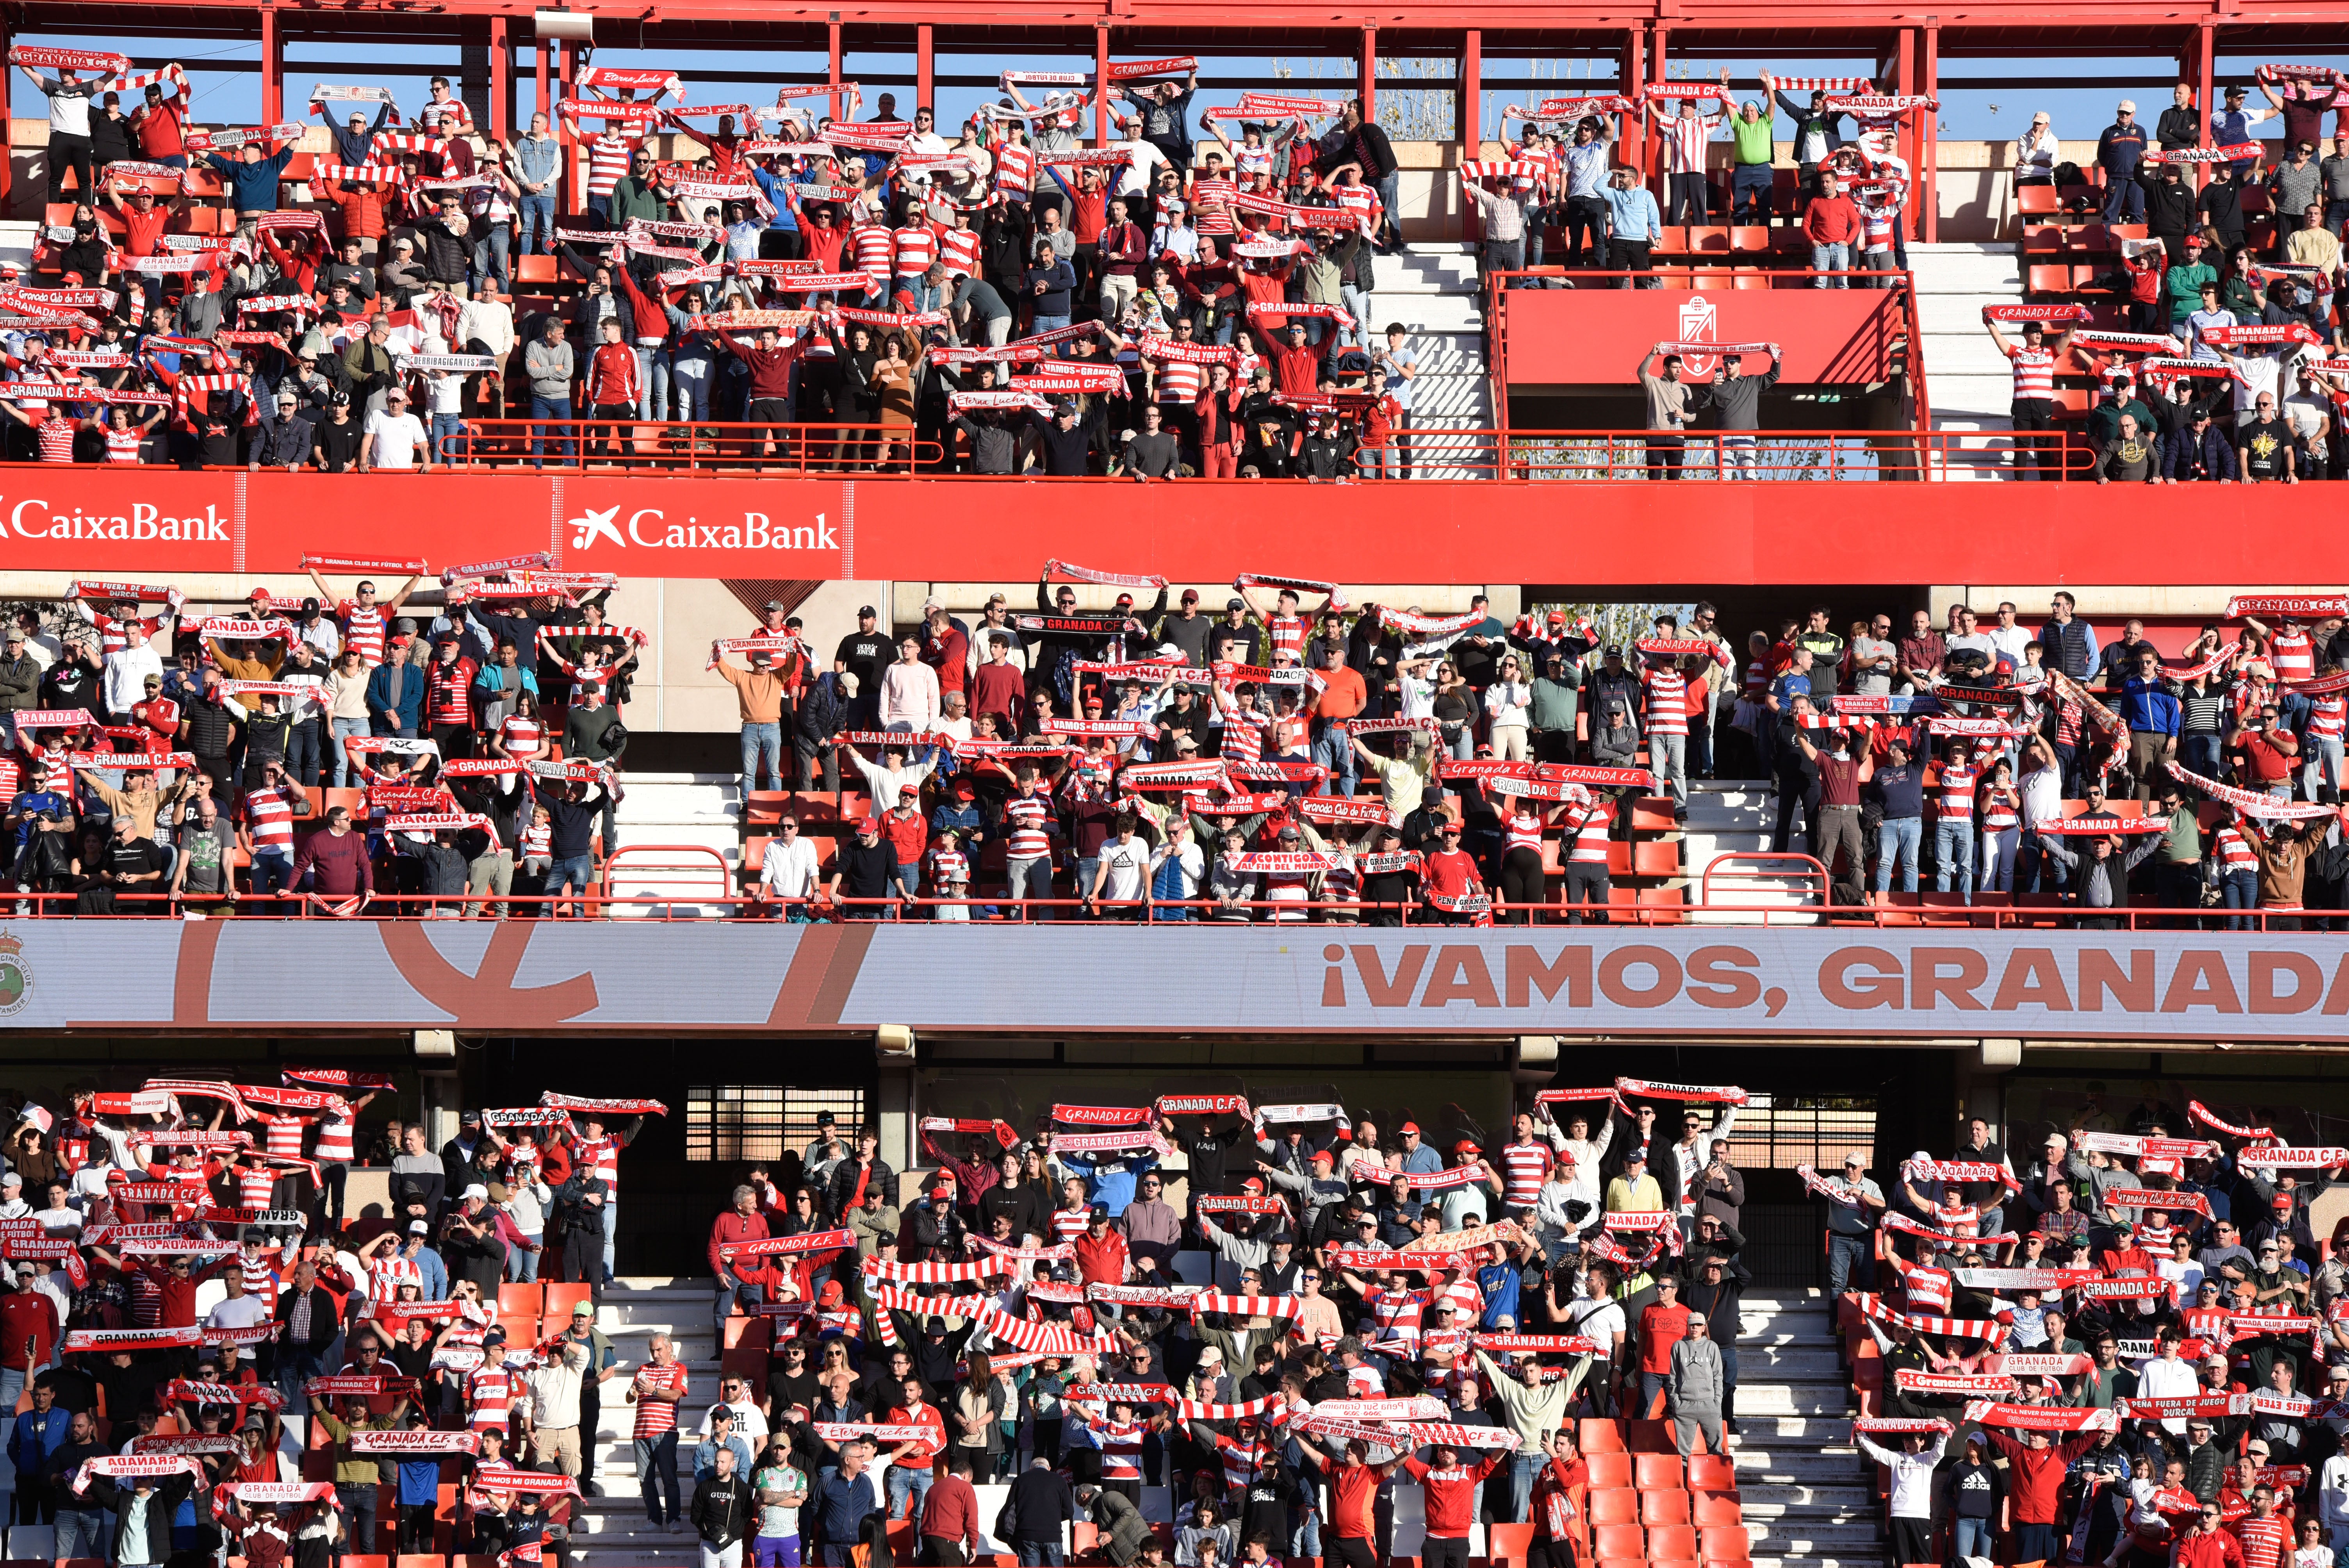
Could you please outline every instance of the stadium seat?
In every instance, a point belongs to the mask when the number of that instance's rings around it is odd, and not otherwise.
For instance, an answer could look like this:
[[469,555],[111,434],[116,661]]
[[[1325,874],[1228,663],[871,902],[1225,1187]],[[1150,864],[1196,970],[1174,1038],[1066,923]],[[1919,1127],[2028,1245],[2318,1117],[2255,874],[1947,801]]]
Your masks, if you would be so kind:
[[1683,1485],[1683,1468],[1678,1453],[1640,1453],[1634,1457],[1635,1484],[1641,1490],[1678,1490]]
[[544,1284],[535,1282],[528,1284],[504,1284],[499,1287],[498,1312],[501,1316],[537,1318],[544,1313]]
[[1588,1474],[1588,1486],[1594,1491],[1603,1489],[1631,1487],[1634,1483],[1633,1457],[1622,1451],[1587,1453],[1584,1457]]
[[1739,253],[1760,253],[1768,252],[1771,247],[1771,230],[1766,225],[1734,225],[1729,230],[1730,250]]
[[1651,1561],[1690,1561],[1695,1558],[1698,1541],[1697,1532],[1685,1523],[1661,1525],[1650,1529],[1647,1549]]
[[1600,1453],[1621,1453],[1627,1451],[1627,1445],[1621,1425],[1617,1419],[1606,1418],[1585,1418],[1580,1420],[1578,1437],[1579,1449],[1587,1456]]
[[1590,1521],[1594,1525],[1637,1524],[1640,1517],[1640,1492],[1629,1487],[1592,1491],[1588,1495],[1588,1511]]
[[1633,1523],[1593,1526],[1594,1553],[1602,1561],[1611,1557],[1637,1562],[1644,1559],[1645,1548],[1644,1533],[1639,1525]]
[[2033,294],[2062,294],[2069,293],[2072,285],[2071,270],[2067,265],[2058,263],[2034,264],[2028,269],[2027,288]]
[[1651,1527],[1688,1524],[1690,1518],[1690,1494],[1681,1490],[1643,1490],[1639,1491],[1640,1522]]
[[1742,1509],[1735,1492],[1708,1490],[1693,1492],[1693,1522],[1699,1528],[1742,1524]]
[[1750,1558],[1750,1542],[1746,1530],[1740,1526],[1708,1526],[1701,1532],[1702,1560],[1708,1563],[1724,1562],[1742,1562]]
[[409,1554],[402,1553],[396,1558],[396,1568],[446,1568],[447,1557],[441,1554]]
[[1634,1419],[1630,1421],[1626,1445],[1633,1454],[1658,1454],[1676,1452],[1670,1422],[1662,1419]]
[[1692,1453],[1689,1457],[1689,1487],[1693,1491],[1720,1491],[1723,1493],[1733,1493],[1738,1487],[1738,1467],[1726,1453]]
[[545,1316],[561,1318],[564,1328],[567,1328],[570,1316],[578,1303],[591,1299],[592,1287],[585,1283],[548,1283],[545,1286],[546,1300],[544,1310]]
[[1490,1562],[1524,1563],[1528,1555],[1534,1530],[1532,1523],[1496,1523],[1486,1526],[1487,1547]]

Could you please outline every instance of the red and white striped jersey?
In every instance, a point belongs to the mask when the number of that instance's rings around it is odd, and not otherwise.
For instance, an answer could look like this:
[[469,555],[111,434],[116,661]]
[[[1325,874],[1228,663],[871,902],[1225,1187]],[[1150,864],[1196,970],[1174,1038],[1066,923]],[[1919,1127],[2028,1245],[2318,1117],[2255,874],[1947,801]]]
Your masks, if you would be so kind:
[[1033,147],[1007,141],[994,149],[994,190],[1024,198],[1032,191],[1036,167],[1036,154]]
[[1270,724],[1270,717],[1254,710],[1234,707],[1226,711],[1220,756],[1226,758],[1250,761],[1260,760],[1264,750],[1264,728]]
[[2264,1518],[2254,1516],[2238,1520],[2232,1527],[2240,1543],[2244,1568],[2280,1568],[2290,1554],[2291,1542],[2288,1525],[2283,1518],[2271,1514]]
[[1051,849],[1045,824],[1052,819],[1049,799],[1040,794],[1033,796],[1015,796],[1007,800],[1003,812],[1011,832],[1005,850],[1009,858],[1030,858],[1048,854]]
[[1454,1309],[1454,1322],[1461,1324],[1474,1323],[1480,1318],[1484,1308],[1484,1296],[1472,1275],[1464,1275],[1452,1283],[1441,1295],[1441,1298],[1450,1303]]
[[135,428],[119,429],[109,426],[105,430],[108,463],[134,464],[140,462],[144,432]]
[[533,856],[543,857],[551,854],[552,823],[533,820],[523,831],[522,837],[522,852],[525,858]]
[[1691,116],[1675,115],[1660,122],[1668,159],[1668,172],[1678,174],[1701,172],[1705,169],[1706,151],[1713,131],[1725,118],[1719,110]]
[[[647,1398],[639,1391],[633,1437],[640,1440],[657,1439],[675,1428],[678,1405],[665,1400]],[[657,1388],[674,1391],[681,1395],[688,1391],[689,1373],[682,1363],[672,1361],[665,1368],[647,1363],[638,1367],[635,1380],[637,1389]]]
[[1328,193],[1338,205],[1364,219],[1373,218],[1379,211],[1378,197],[1374,188],[1363,185],[1332,187]]
[[267,1302],[274,1302],[278,1289],[279,1274],[278,1263],[280,1254],[262,1252],[257,1253],[246,1253],[240,1255],[238,1266],[245,1293]]
[[1276,612],[1265,619],[1268,641],[1272,653],[1271,664],[1276,666],[1301,663],[1303,647],[1309,629],[1309,622],[1303,615],[1289,615]]
[[2066,699],[2058,706],[2056,744],[2059,748],[2068,746],[2076,747],[2082,735],[2083,711],[2081,705],[2075,699]]
[[1577,814],[1565,819],[1566,830],[1573,834],[1573,847],[1569,859],[1571,862],[1605,865],[1609,857],[1609,830],[1614,820],[1615,809],[1612,801],[1595,801]]
[[2218,829],[2215,837],[2215,850],[2223,874],[2230,874],[2236,872],[2258,872],[2259,857],[2238,829],[2231,824],[2224,824]]
[[331,1113],[320,1121],[315,1157],[319,1163],[350,1163],[355,1158],[354,1140],[356,1123],[355,1116],[338,1117]]
[[1511,1208],[1528,1208],[1537,1203],[1540,1188],[1556,1159],[1549,1148],[1537,1140],[1521,1143],[1512,1142],[1504,1146],[1498,1154],[1505,1182],[1504,1203]]
[[1946,1313],[1951,1305],[1953,1277],[1950,1271],[1920,1265],[1908,1270],[1904,1277],[1910,1310],[1938,1314]]
[[944,887],[950,882],[968,881],[969,874],[969,859],[960,849],[953,848],[949,841],[941,841],[927,855],[930,882],[934,889]]
[[1544,822],[1541,815],[1536,811],[1519,809],[1507,817],[1506,824],[1506,850],[1529,849],[1538,855],[1542,850],[1544,839]]
[[1220,1452],[1226,1491],[1234,1491],[1250,1484],[1273,1450],[1257,1435],[1255,1428],[1249,1427],[1245,1437],[1236,1439],[1218,1433],[1207,1433]]
[[518,759],[526,759],[537,757],[543,748],[543,727],[534,717],[512,716],[503,720],[500,728],[500,738],[508,757]]
[[920,277],[938,257],[938,237],[935,229],[926,224],[912,224],[895,230],[895,271],[899,277]]
[[1422,1334],[1419,1349],[1423,1360],[1441,1354],[1456,1359],[1466,1356],[1468,1349],[1468,1334],[1465,1329],[1455,1326],[1441,1330],[1432,1330]]
[[2313,738],[2341,738],[2344,735],[2344,712],[2349,712],[2349,696],[2334,695],[2311,698],[2311,713],[2306,734]]
[[395,1254],[388,1257],[378,1258],[369,1271],[369,1296],[376,1301],[397,1301],[399,1287],[408,1284],[422,1285],[421,1266],[413,1260]]
[[2012,396],[2014,400],[2052,399],[2054,355],[2049,352],[2011,345],[2008,350],[2013,376]]
[[1050,1223],[1053,1233],[1053,1244],[1071,1242],[1086,1233],[1089,1223],[1089,1211],[1084,1208],[1057,1210],[1050,1215]]
[[1206,383],[1206,366],[1170,359],[1156,362],[1155,401],[1164,404],[1175,404],[1186,407],[1195,404]]
[[[1309,895],[1309,882],[1311,873],[1299,871],[1272,871],[1263,873],[1263,898],[1268,902],[1302,906],[1308,902]],[[1301,919],[1303,914],[1275,911],[1268,913],[1271,919]]]
[[1138,1422],[1105,1420],[1095,1427],[1102,1451],[1102,1476],[1103,1480],[1139,1480],[1141,1476],[1139,1469],[1144,1429]]
[[1651,736],[1687,736],[1689,683],[1676,667],[1659,668],[1651,667],[1642,671],[1641,681],[1646,696],[1646,724]]
[[976,273],[979,266],[980,239],[976,231],[949,229],[938,235],[938,258],[946,263],[950,277],[968,277]]
[[129,645],[129,638],[135,634],[143,644],[151,638],[162,624],[162,617],[145,617],[124,621],[93,610],[90,618],[100,633],[101,656],[109,655],[124,650]]
[[850,241],[855,269],[864,272],[877,288],[885,288],[890,278],[895,250],[895,231],[884,222],[864,222],[851,230]]
[[618,1154],[622,1146],[616,1138],[606,1135],[599,1138],[575,1140],[573,1148],[574,1169],[585,1171],[605,1181],[607,1202],[617,1199]]
[[282,786],[274,789],[264,787],[247,791],[242,810],[256,850],[276,847],[292,848],[293,837],[292,789]]
[[1267,739],[1274,755],[1286,756],[1304,754],[1309,747],[1309,725],[1302,714],[1290,714],[1286,716],[1275,715],[1265,727]]
[[140,1328],[152,1328],[160,1326],[163,1305],[160,1288],[146,1276],[143,1272],[132,1272],[127,1282],[130,1304],[132,1326]]
[[1981,779],[1981,769],[1971,761],[1956,765],[1942,764],[1939,771],[1937,816],[1944,820],[1971,818],[1974,807],[1974,794]]
[[2278,632],[2270,640],[2270,662],[2277,679],[2283,681],[2307,680],[2314,676],[2313,639],[2304,632],[2285,633]]
[[1423,1304],[1422,1294],[1398,1288],[1385,1288],[1365,1295],[1364,1301],[1382,1337],[1394,1336],[1416,1339]]
[[[471,690],[475,669],[471,661],[460,658],[450,663],[435,663],[428,667],[426,699],[427,720],[433,725],[470,726],[471,722]],[[627,355],[631,366],[635,364],[633,350]]]
[[1982,827],[1984,833],[1992,834],[2018,828],[2020,824],[2019,810],[2000,794],[1993,793],[1985,799],[1982,810]]
[[264,1166],[257,1169],[242,1164],[234,1168],[239,1206],[258,1212],[268,1209],[278,1172],[273,1168]]
[[592,197],[609,197],[618,180],[627,174],[633,150],[638,139],[606,131],[589,143],[589,165],[587,192]]
[[74,460],[73,448],[78,424],[59,410],[54,410],[36,427],[40,461],[67,463]]
[[365,665],[370,668],[380,665],[384,659],[388,622],[380,605],[361,609],[353,599],[337,603],[336,613],[341,621],[346,649],[359,653]]
[[[506,1429],[510,1423],[510,1411],[517,1394],[518,1377],[500,1361],[495,1364],[486,1360],[470,1375],[466,1386],[470,1426],[476,1430],[487,1428]],[[636,1418],[640,1429],[648,1409],[672,1410],[669,1419],[673,1426],[673,1408],[659,1401],[639,1401]],[[651,1367],[639,1368],[638,1381]]]
[[1193,226],[1199,235],[1229,235],[1236,232],[1229,202],[1237,191],[1233,181],[1226,177],[1195,176],[1192,182]]
[[266,1128],[264,1151],[273,1155],[300,1157],[303,1151],[304,1130],[309,1119],[298,1115],[263,1114],[260,1119]]

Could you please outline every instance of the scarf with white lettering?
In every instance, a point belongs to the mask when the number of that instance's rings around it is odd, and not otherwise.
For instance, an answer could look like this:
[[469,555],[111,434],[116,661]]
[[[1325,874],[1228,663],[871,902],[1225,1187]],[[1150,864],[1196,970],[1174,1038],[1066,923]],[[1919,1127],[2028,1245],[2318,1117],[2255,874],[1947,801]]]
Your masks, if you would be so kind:
[[2074,1408],[1972,1401],[1966,1406],[1962,1418],[1964,1423],[2005,1427],[2018,1429],[2055,1432],[2117,1430],[2117,1412],[2109,1408]]
[[150,1480],[187,1472],[201,1480],[204,1472],[196,1459],[182,1455],[117,1455],[99,1456],[84,1460],[71,1482],[71,1490],[77,1497],[86,1493],[93,1478],[100,1475],[114,1480]]
[[1260,1133],[1268,1125],[1314,1124],[1333,1120],[1340,1131],[1350,1137],[1350,1120],[1340,1104],[1330,1102],[1315,1102],[1260,1106],[1255,1110],[1254,1124]]
[[1702,1086],[1630,1078],[1619,1077],[1614,1085],[1619,1096],[1637,1098],[1644,1097],[1687,1101],[1716,1102],[1743,1107],[1747,1101],[1746,1091],[1735,1086]]
[[2189,1112],[2192,1119],[2217,1130],[2237,1138],[2248,1140],[2272,1140],[2277,1136],[2271,1129],[2239,1127],[2219,1119],[2198,1100],[2189,1100]]
[[2227,785],[2194,773],[2171,758],[2167,765],[2171,775],[2208,798],[2234,807],[2245,816],[2281,820],[2320,820],[2338,815],[2339,807],[2319,801],[2295,801],[2276,799],[2265,794]]

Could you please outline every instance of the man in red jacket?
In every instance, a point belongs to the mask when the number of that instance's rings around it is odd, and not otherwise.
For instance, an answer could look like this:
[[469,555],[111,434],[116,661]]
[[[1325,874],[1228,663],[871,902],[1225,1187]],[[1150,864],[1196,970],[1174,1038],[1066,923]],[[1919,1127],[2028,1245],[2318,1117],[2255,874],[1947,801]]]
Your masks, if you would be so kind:
[[2023,1443],[1996,1430],[1988,1430],[1989,1440],[2010,1460],[2010,1490],[2014,1562],[2052,1561],[2057,1542],[2054,1532],[2059,1493],[2069,1464],[2095,1442],[2098,1434],[2091,1429],[2075,1433],[2059,1444],[2052,1444],[2047,1431],[2027,1430]]
[[1084,1284],[1124,1284],[1128,1270],[1129,1248],[1124,1234],[1110,1226],[1107,1206],[1097,1203],[1091,1206],[1086,1231],[1073,1241],[1074,1259]]
[[[1853,266],[1852,243],[1863,225],[1858,209],[1847,196],[1840,194],[1837,177],[1822,169],[1818,181],[1819,194],[1811,200],[1804,213],[1804,230],[1813,251],[1812,269],[1821,273],[1844,273]],[[1850,281],[1845,276],[1814,278],[1815,287],[1847,288]]]
[[1436,1463],[1432,1466],[1413,1457],[1405,1457],[1402,1468],[1424,1488],[1425,1540],[1422,1556],[1423,1568],[1464,1568],[1479,1491],[1485,1480],[1498,1463],[1505,1450],[1495,1450],[1464,1467],[1457,1449],[1440,1446],[1435,1451]]
[[2172,1568],[2244,1568],[2245,1559],[2236,1537],[2222,1527],[2222,1511],[2216,1501],[2204,1504],[2195,1523],[2179,1536],[2174,1547],[2171,1561]]
[[[48,1362],[61,1330],[55,1304],[46,1293],[35,1288],[36,1270],[28,1264],[17,1266],[15,1289],[0,1298],[0,1395],[12,1390],[20,1395],[32,1369]],[[15,1401],[10,1399],[7,1408],[13,1412]]]
[[733,1189],[730,1210],[718,1217],[708,1242],[707,1256],[718,1286],[713,1312],[717,1342],[721,1354],[725,1346],[725,1327],[738,1300],[754,1306],[762,1299],[760,1286],[738,1278],[720,1252],[726,1244],[764,1240],[771,1235],[766,1219],[759,1212],[756,1190],[745,1183]]

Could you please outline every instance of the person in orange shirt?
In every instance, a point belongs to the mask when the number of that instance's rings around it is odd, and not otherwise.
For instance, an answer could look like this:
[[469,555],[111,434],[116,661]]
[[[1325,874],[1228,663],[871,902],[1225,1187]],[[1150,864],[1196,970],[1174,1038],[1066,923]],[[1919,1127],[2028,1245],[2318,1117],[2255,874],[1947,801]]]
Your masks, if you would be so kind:
[[1342,645],[1331,642],[1323,648],[1322,667],[1314,672],[1322,684],[1310,699],[1308,711],[1313,718],[1312,760],[1329,768],[1330,778],[1323,783],[1320,793],[1330,794],[1331,783],[1342,784],[1342,793],[1350,798],[1355,793],[1356,775],[1351,735],[1344,722],[1359,716],[1367,703],[1367,690],[1361,675],[1346,665]]

